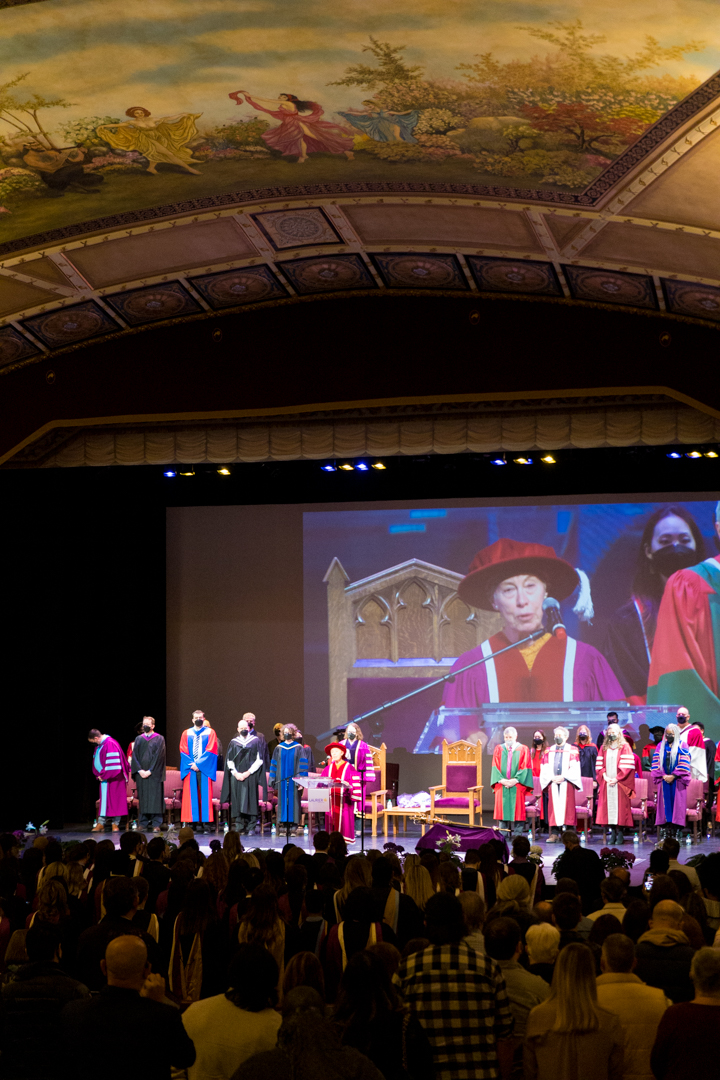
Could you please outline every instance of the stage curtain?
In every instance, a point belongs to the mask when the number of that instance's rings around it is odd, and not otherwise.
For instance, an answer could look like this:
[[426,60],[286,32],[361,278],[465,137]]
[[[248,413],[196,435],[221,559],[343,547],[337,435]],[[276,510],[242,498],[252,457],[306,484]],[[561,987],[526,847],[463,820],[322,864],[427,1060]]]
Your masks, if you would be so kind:
[[43,467],[63,467],[189,463],[227,463],[406,455],[536,451],[621,446],[706,443],[720,441],[720,420],[688,407],[600,407],[545,411],[540,403],[537,410],[457,416],[431,415],[397,419],[339,417],[332,419],[281,419],[195,424],[153,429],[136,426],[131,429],[90,428],[73,435],[43,462]]

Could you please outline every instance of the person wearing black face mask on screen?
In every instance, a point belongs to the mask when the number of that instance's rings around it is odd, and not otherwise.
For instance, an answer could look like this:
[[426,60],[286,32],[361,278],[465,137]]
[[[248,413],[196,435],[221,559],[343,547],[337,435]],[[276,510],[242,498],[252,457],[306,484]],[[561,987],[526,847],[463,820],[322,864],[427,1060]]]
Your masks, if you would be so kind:
[[671,506],[659,509],[648,519],[641,538],[630,600],[616,611],[609,622],[601,651],[612,667],[630,704],[645,704],[649,671],[660,603],[667,580],[675,571],[690,567],[705,558],[705,544],[697,524],[691,514],[682,507]]
[[166,748],[165,739],[155,732],[155,719],[150,716],[143,716],[141,732],[134,739],[131,773],[137,789],[139,807],[138,812],[138,825],[143,832],[152,829],[154,833],[159,833],[163,818],[164,806],[164,784],[166,773]]

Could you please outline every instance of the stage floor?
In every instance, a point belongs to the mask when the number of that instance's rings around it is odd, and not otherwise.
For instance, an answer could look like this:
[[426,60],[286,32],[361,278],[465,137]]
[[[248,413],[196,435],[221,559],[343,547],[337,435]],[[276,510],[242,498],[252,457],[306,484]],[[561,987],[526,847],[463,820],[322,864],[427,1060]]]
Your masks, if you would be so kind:
[[[397,837],[371,836],[367,830],[363,848],[382,850],[385,843],[392,842],[408,852],[414,851],[421,834],[419,826],[409,826],[407,834],[398,831]],[[631,882],[633,886],[641,884],[651,853],[657,845],[653,836],[644,842],[628,843],[618,846],[636,855],[631,874]],[[71,826],[65,830],[52,832],[63,842],[93,838],[97,840],[111,838],[117,847],[122,833],[92,833],[89,828]],[[266,828],[265,835],[241,837],[244,849],[281,850],[287,841],[284,834],[279,835],[271,834]],[[720,837],[713,839],[705,837],[696,844],[682,844],[679,862],[685,862],[697,854],[707,854],[720,850]],[[538,837],[537,842],[542,848],[545,878],[548,884],[554,884],[552,865],[563,849],[562,843],[548,844],[546,838]],[[216,838],[222,840],[224,835],[221,830],[217,835],[205,833],[197,836],[198,843],[204,854],[210,855],[210,841]],[[289,842],[298,845],[309,852],[313,852],[312,836],[306,832],[303,836],[290,836]],[[597,833],[586,846],[598,852],[604,845],[601,834]],[[359,835],[353,844],[348,846],[350,853],[357,853],[362,849]]]

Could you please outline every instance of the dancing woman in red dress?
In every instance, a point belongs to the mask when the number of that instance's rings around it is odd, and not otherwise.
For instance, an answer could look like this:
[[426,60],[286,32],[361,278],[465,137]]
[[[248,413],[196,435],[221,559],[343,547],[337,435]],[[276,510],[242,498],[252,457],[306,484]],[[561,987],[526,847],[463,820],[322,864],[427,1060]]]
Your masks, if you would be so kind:
[[265,112],[275,119],[280,121],[280,125],[262,134],[262,138],[271,149],[278,150],[285,156],[298,156],[298,163],[306,162],[309,153],[325,152],[345,155],[349,161],[353,158],[353,136],[341,125],[322,120],[323,110],[320,105],[314,102],[300,100],[292,94],[281,94],[278,100],[251,98],[246,91],[238,91],[228,94],[239,106],[242,98],[256,110]]

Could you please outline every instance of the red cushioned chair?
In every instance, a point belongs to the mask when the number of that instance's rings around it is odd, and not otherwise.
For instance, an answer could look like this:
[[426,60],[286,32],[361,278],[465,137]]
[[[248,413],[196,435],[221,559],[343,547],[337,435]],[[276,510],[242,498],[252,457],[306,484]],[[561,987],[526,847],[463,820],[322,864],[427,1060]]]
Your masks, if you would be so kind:
[[458,817],[467,817],[469,826],[475,825],[475,813],[479,814],[478,825],[483,826],[481,798],[483,786],[481,780],[481,745],[462,740],[449,744],[443,739],[442,750],[442,784],[430,787],[429,791],[431,796],[430,815],[434,819],[436,810],[444,811]]
[[224,779],[224,770],[220,770],[216,772],[216,777],[213,781],[213,786],[212,801],[215,823],[215,829],[216,835],[219,831],[220,821],[222,815],[222,811],[229,811],[229,802],[221,803],[221,797],[222,787]]
[[126,829],[130,828],[131,817],[137,822],[139,811],[139,801],[137,793],[136,783],[130,775],[127,782],[127,792],[128,814],[126,824]]
[[691,779],[687,787],[686,806],[686,823],[691,822],[693,827],[693,843],[697,843],[699,838],[699,826],[701,831],[703,807],[705,796],[704,784],[702,780],[696,779]]
[[264,830],[266,823],[271,823],[277,802],[277,796],[274,790],[269,783],[269,775],[266,771],[264,775],[264,783],[260,780],[258,790],[260,817],[260,825],[261,835],[264,835]]
[[633,819],[633,824],[638,833],[640,841],[644,842],[647,830],[648,812],[648,782],[644,777],[640,778],[636,777],[634,783],[634,794],[631,799],[631,812]]
[[648,824],[647,829],[653,828],[655,824],[657,797],[657,789],[652,777],[652,773],[648,771],[644,770],[641,778],[647,781],[647,802],[646,804]]
[[582,787],[580,790],[574,788],[575,797],[576,822],[579,823],[581,819],[585,821],[585,826],[586,840],[592,838],[593,810],[593,780],[589,777],[581,777]]
[[180,776],[180,770],[173,768],[166,768],[166,778],[164,784],[164,805],[167,816],[167,822],[168,826],[174,825],[174,815],[176,810],[180,812],[181,808],[182,792],[182,782]]
[[533,776],[533,795],[527,794],[525,798],[525,805],[526,819],[531,822],[532,838],[533,845],[536,841],[536,826],[538,819],[541,819],[543,814],[543,806],[542,789],[540,783],[539,777]]

